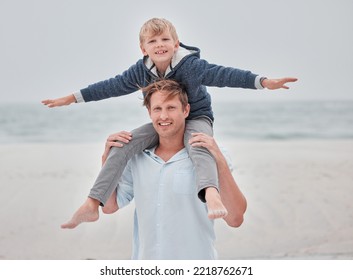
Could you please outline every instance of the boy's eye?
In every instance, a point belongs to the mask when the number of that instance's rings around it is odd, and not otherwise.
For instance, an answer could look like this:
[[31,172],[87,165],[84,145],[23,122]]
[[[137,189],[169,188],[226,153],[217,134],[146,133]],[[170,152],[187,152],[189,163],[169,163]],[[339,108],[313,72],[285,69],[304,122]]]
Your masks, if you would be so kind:
[[147,39],[147,44],[153,43],[156,42],[156,39],[149,39],[148,41]]

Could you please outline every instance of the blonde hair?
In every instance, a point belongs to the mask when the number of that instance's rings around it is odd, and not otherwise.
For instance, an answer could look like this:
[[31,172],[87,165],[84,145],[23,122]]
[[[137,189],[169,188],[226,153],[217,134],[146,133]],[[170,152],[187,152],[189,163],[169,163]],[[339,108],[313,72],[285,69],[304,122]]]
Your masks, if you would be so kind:
[[185,87],[177,82],[173,80],[166,79],[162,79],[154,82],[143,88],[142,89],[143,92],[145,96],[144,97],[143,105],[147,107],[147,109],[150,109],[151,96],[156,92],[161,92],[161,91],[166,94],[166,100],[172,99],[176,96],[178,97],[182,105],[182,108],[185,109],[188,104],[188,98]]
[[170,34],[174,40],[175,41],[177,42],[179,40],[178,37],[176,30],[172,23],[165,19],[161,18],[153,18],[144,23],[140,30],[139,36],[140,44],[144,43],[145,38],[148,36],[152,36],[159,35],[166,31],[166,30],[170,32]]

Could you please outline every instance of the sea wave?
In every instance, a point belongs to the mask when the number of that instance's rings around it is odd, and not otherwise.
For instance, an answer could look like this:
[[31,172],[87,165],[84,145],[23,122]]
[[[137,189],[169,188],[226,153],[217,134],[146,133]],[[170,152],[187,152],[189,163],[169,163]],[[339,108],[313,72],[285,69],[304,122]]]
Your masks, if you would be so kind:
[[[216,137],[227,140],[236,139],[251,139],[255,140],[280,139],[353,139],[353,101],[297,101],[293,102],[236,102],[232,103],[218,102],[212,106],[215,117],[214,129]],[[13,104],[0,104],[0,124],[1,130],[0,143],[47,142],[100,142],[105,140],[108,135],[121,130],[130,130],[150,121],[146,109],[141,106],[141,102],[105,102],[81,104],[72,106],[49,109],[40,104],[25,103]]]

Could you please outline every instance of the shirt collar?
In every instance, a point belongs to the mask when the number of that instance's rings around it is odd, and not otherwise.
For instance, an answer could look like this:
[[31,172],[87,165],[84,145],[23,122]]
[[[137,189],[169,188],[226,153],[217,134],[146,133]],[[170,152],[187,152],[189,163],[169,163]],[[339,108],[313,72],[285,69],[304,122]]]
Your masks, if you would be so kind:
[[158,162],[162,164],[166,164],[182,160],[188,158],[190,158],[185,147],[178,152],[171,158],[166,162],[157,155],[155,153],[156,146],[150,149],[145,149],[144,152],[145,154],[153,159]]

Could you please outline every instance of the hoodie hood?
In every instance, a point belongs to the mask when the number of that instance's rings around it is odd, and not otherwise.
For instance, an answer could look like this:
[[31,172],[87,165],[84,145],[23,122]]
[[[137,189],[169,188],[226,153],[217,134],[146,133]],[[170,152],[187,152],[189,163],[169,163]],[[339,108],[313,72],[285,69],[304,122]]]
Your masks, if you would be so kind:
[[[177,51],[174,55],[170,64],[166,71],[165,76],[166,77],[168,77],[168,74],[171,73],[171,72],[185,61],[187,57],[194,55],[198,57],[199,59],[200,55],[200,49],[193,47],[187,46],[181,43]],[[145,65],[151,73],[158,77],[157,69],[156,69],[155,65],[151,59],[147,56],[145,56],[144,59],[144,63]]]

